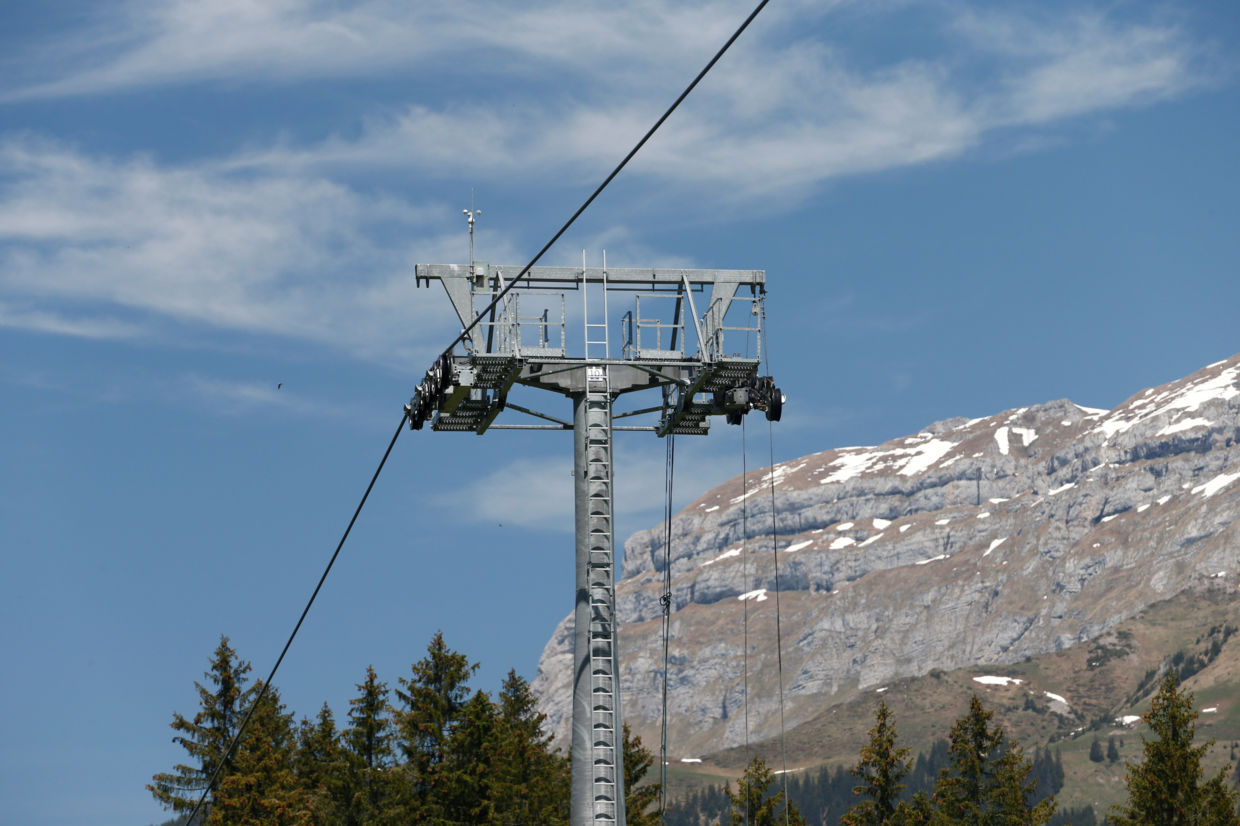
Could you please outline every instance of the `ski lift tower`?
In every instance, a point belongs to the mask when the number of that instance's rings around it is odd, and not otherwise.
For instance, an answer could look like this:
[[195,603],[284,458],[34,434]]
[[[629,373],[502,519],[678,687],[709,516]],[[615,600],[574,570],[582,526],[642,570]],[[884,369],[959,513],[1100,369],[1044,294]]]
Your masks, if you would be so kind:
[[[733,425],[754,408],[778,422],[784,399],[770,376],[759,377],[766,275],[762,270],[611,269],[586,267],[584,253],[581,267],[535,267],[495,303],[521,269],[471,261],[470,266],[417,264],[414,275],[419,286],[441,282],[464,328],[475,322],[480,305],[487,313],[462,339],[463,352],[444,353],[427,372],[406,409],[411,428],[482,434],[492,429],[560,430],[573,432],[576,559],[570,822],[574,826],[625,826],[621,712],[614,595],[615,569],[613,522],[613,431],[627,430],[680,435],[706,435],[713,415],[722,415]],[[516,403],[527,388],[554,392],[571,400],[572,420]],[[617,398],[639,391],[658,391],[658,404],[613,412]],[[569,345],[567,300],[574,291],[581,302],[581,338]],[[609,318],[610,298],[625,292],[633,305],[618,319]],[[505,411],[537,419],[532,423],[496,423]],[[610,330],[618,329],[621,344],[613,351]],[[688,331],[696,338],[696,351],[686,349]],[[646,424],[616,425],[621,418]],[[756,355],[740,354],[753,343]]]

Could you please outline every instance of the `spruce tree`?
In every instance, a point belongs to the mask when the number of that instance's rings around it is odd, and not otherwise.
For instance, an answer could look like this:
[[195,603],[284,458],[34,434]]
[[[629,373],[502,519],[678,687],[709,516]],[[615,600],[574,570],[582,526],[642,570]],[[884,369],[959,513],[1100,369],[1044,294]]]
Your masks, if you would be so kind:
[[968,713],[955,724],[949,736],[949,765],[941,771],[935,794],[935,801],[939,810],[951,820],[971,826],[979,826],[987,822],[984,817],[986,793],[994,777],[994,761],[1002,750],[1003,732],[1000,728],[991,729],[990,723],[993,713],[984,709],[979,698],[973,694]]
[[[154,774],[153,782],[146,787],[160,803],[176,812],[189,812],[196,806],[212,776],[220,769],[216,789],[220,779],[228,776],[234,768],[235,756],[223,761],[225,752],[236,734],[246,710],[255,695],[256,687],[246,688],[247,675],[251,669],[250,664],[238,658],[230,646],[228,637],[221,636],[219,644],[210,659],[210,670],[205,673],[206,684],[195,682],[199,697],[200,708],[191,721],[175,712],[171,726],[178,734],[172,739],[189,753],[188,763],[174,765],[173,771]],[[208,794],[199,822],[205,822],[204,815],[209,812],[214,795]]]
[[1105,759],[1104,751],[1100,741],[1096,736],[1092,741],[1089,753],[1089,761],[1097,763],[1102,763]]
[[330,707],[324,702],[314,722],[303,718],[298,731],[298,744],[294,764],[298,780],[306,795],[312,824],[325,826],[346,823],[351,799],[348,771],[348,754],[343,745]]
[[893,822],[904,785],[903,781],[910,771],[909,749],[896,747],[896,729],[891,720],[891,712],[884,699],[880,700],[876,713],[876,723],[869,733],[869,742],[861,749],[859,763],[851,769],[851,774],[862,782],[852,789],[854,795],[863,795],[868,798],[856,804],[845,813],[841,821],[844,826],[879,826]]
[[565,757],[551,750],[551,737],[542,730],[546,716],[537,710],[536,701],[526,680],[511,669],[498,694],[498,715],[492,734],[492,765],[491,790],[493,823],[499,826],[522,826],[529,823],[550,824],[567,824],[569,801],[569,767]]
[[470,697],[468,679],[479,666],[470,663],[466,656],[447,648],[441,632],[436,632],[424,658],[413,664],[411,677],[398,679],[401,686],[395,693],[403,706],[394,713],[400,751],[405,759],[403,785],[398,791],[402,803],[401,816],[408,822],[429,822],[438,816],[441,801],[439,797],[452,732],[460,722],[461,712]]
[[232,769],[218,784],[207,826],[242,824],[249,826],[303,826],[310,823],[309,797],[299,782],[294,770],[296,740],[291,713],[285,711],[274,685],[261,693],[261,683],[256,682],[255,687],[260,693],[235,752]]
[[660,788],[659,783],[649,783],[642,786],[642,781],[654,761],[653,753],[644,746],[641,737],[633,735],[629,726],[626,722],[622,728],[622,751],[623,755],[625,804],[626,823],[630,826],[657,826],[661,819],[656,804],[659,798]]
[[1203,785],[1199,802],[1199,823],[1203,826],[1240,826],[1240,817],[1237,817],[1237,793],[1234,787],[1229,786],[1225,778],[1226,766],[1220,772]]
[[1150,740],[1143,737],[1144,757],[1142,763],[1128,763],[1126,779],[1128,798],[1125,804],[1113,807],[1110,822],[1122,826],[1232,826],[1237,825],[1235,792],[1227,789],[1224,769],[1203,786],[1201,761],[1212,741],[1194,747],[1196,713],[1193,709],[1193,695],[1181,691],[1178,674],[1170,669],[1164,677],[1144,719],[1157,738]]
[[476,824],[493,823],[491,781],[493,770],[493,754],[490,747],[494,741],[496,714],[495,706],[485,692],[477,691],[462,707],[448,739],[443,760],[433,775],[434,788],[432,813],[446,823]]
[[1047,797],[1034,806],[1029,805],[1037,790],[1037,781],[1032,777],[1033,763],[1024,757],[1022,748],[1013,740],[1008,743],[1006,748],[995,764],[994,782],[989,791],[990,823],[1000,826],[1035,826],[1047,823],[1055,813],[1055,803],[1053,797]]
[[345,826],[366,826],[391,822],[396,815],[393,811],[393,772],[394,756],[392,722],[387,701],[389,689],[378,677],[372,666],[368,666],[363,683],[355,684],[359,695],[349,700],[348,725],[343,734],[346,757],[346,780],[348,804],[346,808]]
[[968,713],[954,725],[949,738],[949,764],[940,774],[934,796],[934,803],[938,814],[950,823],[966,826],[997,826],[1001,825],[1038,826],[1047,822],[1053,814],[1054,801],[1044,801],[1036,806],[1028,805],[1036,786],[1031,779],[1032,762],[1025,759],[1019,746],[1013,741],[1005,746],[1003,727],[989,725],[994,713],[985,709],[977,695],[972,696]]
[[804,826],[805,822],[796,807],[788,801],[786,813],[783,791],[768,796],[768,790],[774,780],[774,775],[761,758],[755,756],[748,765],[744,773],[737,781],[737,790],[734,794],[728,786],[724,789],[730,804],[730,823],[736,826],[743,824],[750,826]]

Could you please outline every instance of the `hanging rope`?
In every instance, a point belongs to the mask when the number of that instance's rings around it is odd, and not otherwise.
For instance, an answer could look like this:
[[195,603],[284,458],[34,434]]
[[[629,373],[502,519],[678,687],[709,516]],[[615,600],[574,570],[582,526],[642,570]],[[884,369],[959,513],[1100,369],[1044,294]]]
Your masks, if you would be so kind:
[[[789,800],[787,786],[787,778],[788,774],[784,709],[784,685],[782,655],[779,556],[777,524],[777,509],[775,491],[775,459],[773,433],[773,424],[768,418],[769,466],[774,574],[776,619],[776,639],[781,761],[781,784],[784,802],[784,814],[785,826],[789,823]],[[765,307],[763,302],[760,312],[761,347],[767,375],[773,375],[770,364],[769,349],[766,339]]]
[[[747,765],[750,757],[748,688],[748,654],[749,648],[748,637],[748,612],[749,599],[744,597],[749,593],[749,585],[747,539],[747,450],[745,420],[747,416],[741,419],[742,451],[742,544],[743,576],[742,598],[743,608],[743,709],[745,756]],[[745,825],[749,824],[749,805],[750,797],[749,790],[745,788]]]
[[675,449],[674,434],[669,433],[666,439],[665,478],[665,526],[664,549],[664,588],[660,598],[662,609],[662,645],[663,667],[662,702],[660,820],[661,824],[665,822],[668,766],[667,745],[668,719],[668,686],[670,619],[672,599],[672,558],[671,551]]
[[781,757],[782,762],[781,781],[784,803],[785,826],[788,824],[788,811],[789,801],[787,787],[787,777],[788,773],[784,711],[784,685],[782,657],[779,556],[775,488],[773,433],[773,424],[768,421],[770,460],[770,484],[775,597],[776,621],[776,641]]

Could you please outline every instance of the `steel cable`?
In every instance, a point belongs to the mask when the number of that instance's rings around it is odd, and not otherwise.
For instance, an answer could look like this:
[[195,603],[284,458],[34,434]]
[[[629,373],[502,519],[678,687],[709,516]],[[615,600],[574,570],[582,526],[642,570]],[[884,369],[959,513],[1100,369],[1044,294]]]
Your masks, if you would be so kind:
[[674,468],[675,464],[675,444],[674,433],[669,433],[667,439],[665,465],[665,498],[664,589],[660,599],[663,613],[662,633],[663,676],[662,689],[661,768],[660,823],[665,821],[668,766],[667,753],[669,641],[670,637],[670,616],[672,604],[671,540],[672,534]]
[[[440,355],[448,355],[516,285],[575,222],[602,192],[619,174],[715,65],[770,1],[761,0],[745,20],[655,123],[564,224],[525,266],[457,336]],[[242,722],[237,732],[187,820],[190,825],[201,809],[228,758],[236,748],[252,715],[265,694],[333,566],[408,418],[407,414],[402,416],[401,421],[349,523],[281,653]]]
[[444,351],[443,355],[450,355],[456,344],[463,342],[468,335],[482,320],[520,281],[575,222],[578,218],[627,165],[722,57],[765,7],[770,0],[761,0],[749,15],[698,74],[612,171],[565,223],[523,268],[461,332]]
[[404,427],[407,416],[402,415],[401,420],[385,451],[338,544],[273,667],[266,681],[262,683],[259,693],[250,706],[236,734],[229,744],[216,769],[186,822],[190,826],[213,788],[220,772],[239,743],[249,721],[270,687],[276,673],[308,614],[362,510],[392,450]]

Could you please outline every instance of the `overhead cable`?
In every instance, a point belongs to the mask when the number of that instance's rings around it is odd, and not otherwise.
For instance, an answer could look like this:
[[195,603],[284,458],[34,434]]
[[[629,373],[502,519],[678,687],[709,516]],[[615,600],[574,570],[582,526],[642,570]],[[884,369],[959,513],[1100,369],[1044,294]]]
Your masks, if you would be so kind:
[[215,784],[222,769],[237,746],[254,712],[258,707],[271,685],[275,675],[294,640],[320,591],[374,486],[396,442],[404,428],[406,416],[402,415],[401,420],[346,528],[280,654],[270,672],[267,680],[262,683],[259,693],[250,706],[236,734],[230,743],[186,822],[190,826]]
[[[775,489],[775,460],[773,430],[773,424],[768,417],[768,428],[772,533],[775,594],[777,666],[780,731],[780,744],[782,765],[781,780],[784,799],[784,812],[785,826],[788,826],[790,801],[788,797],[787,784],[788,775],[785,720],[784,678],[783,672],[780,598],[779,552],[778,543],[777,512]],[[765,305],[762,305],[760,322],[761,338],[761,352],[766,365],[768,375],[772,375],[770,363],[770,349],[766,338]]]
[[[770,1],[761,0],[751,13],[663,114],[564,224],[525,266],[457,336],[442,353],[447,356],[516,285],[575,222],[602,192],[619,174],[715,65]],[[401,422],[335,550],[283,649],[258,695],[250,707],[237,732],[187,820],[187,824],[192,824],[215,783],[223,766],[238,744],[254,711],[265,695],[277,671],[337,558],[377,479],[408,417],[407,413],[402,415]]]
[[762,0],[663,114],[564,224],[511,281],[499,291],[488,305],[461,331],[444,352],[448,356],[457,344],[463,342],[468,335],[483,319],[520,281],[575,222],[580,216],[627,165],[722,57],[770,1]]
[[660,806],[660,820],[662,824],[666,811],[666,801],[668,772],[667,749],[668,717],[668,685],[670,622],[673,598],[672,587],[672,555],[671,551],[672,521],[674,513],[673,494],[675,455],[675,434],[670,432],[667,436],[665,467],[665,525],[664,548],[664,588],[660,598],[662,609],[662,653],[663,665],[662,700]]
[[782,650],[780,592],[779,556],[775,486],[775,467],[773,433],[773,423],[768,420],[770,460],[770,484],[775,596],[775,619],[780,732],[780,745],[782,765],[781,781],[784,803],[785,826],[788,826],[789,814],[787,751],[786,746],[784,684]]

